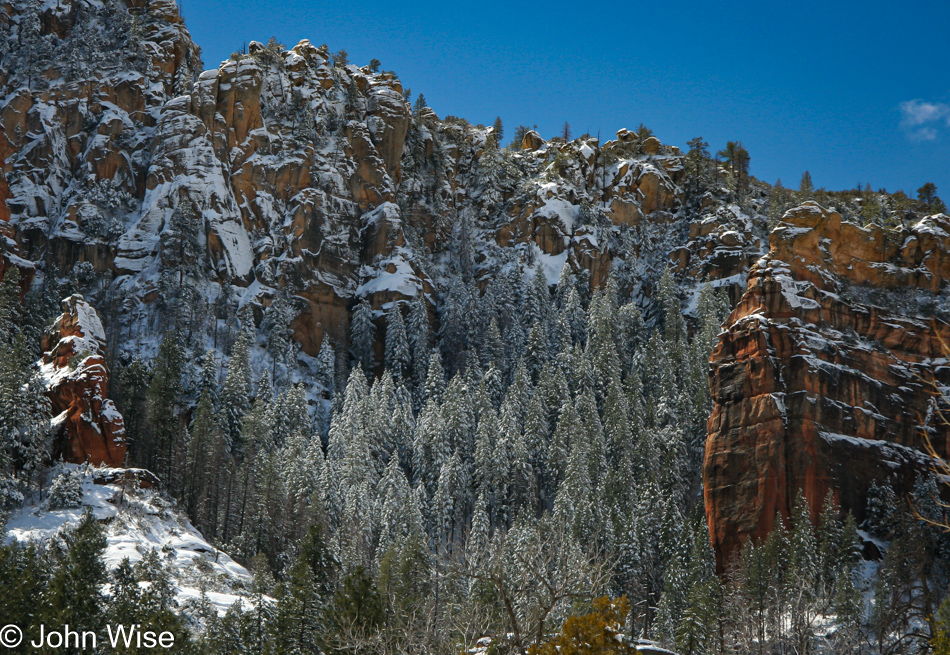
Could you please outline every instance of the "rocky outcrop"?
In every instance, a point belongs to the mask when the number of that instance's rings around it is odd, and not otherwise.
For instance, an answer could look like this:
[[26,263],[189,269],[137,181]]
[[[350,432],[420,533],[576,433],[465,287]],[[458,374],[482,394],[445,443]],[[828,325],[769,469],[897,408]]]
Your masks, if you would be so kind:
[[520,146],[522,150],[527,150],[532,151],[540,149],[545,143],[541,136],[535,130],[530,130],[525,133]]
[[802,489],[815,518],[827,493],[832,493],[842,509],[863,519],[867,489],[875,482],[892,484],[899,493],[910,491],[917,473],[928,470],[924,431],[929,428],[934,446],[942,458],[950,454],[950,427],[926,419],[933,409],[932,375],[948,377],[946,344],[950,342],[948,287],[950,280],[950,218],[944,215],[927,217],[912,226],[895,229],[857,226],[815,203],[807,203],[787,213],[771,235],[769,253],[757,261],[749,273],[746,292],[730,317],[711,358],[710,386],[715,404],[708,425],[703,477],[706,509],[712,541],[720,568],[724,567],[747,539],[765,539],[778,515],[787,519],[797,493]]
[[[8,17],[10,47],[0,51],[0,132],[12,140],[0,143],[10,186],[8,236],[19,265],[42,272],[95,269],[108,296],[119,299],[130,311],[102,316],[129,337],[120,346],[130,356],[147,346],[159,314],[187,291],[195,320],[209,322],[212,312],[226,336],[237,306],[251,305],[258,320],[278,297],[288,329],[307,355],[316,355],[327,334],[345,348],[352,308],[364,297],[376,311],[380,340],[384,334],[383,311],[422,292],[432,305],[448,291],[435,280],[458,250],[463,228],[472,245],[474,276],[482,287],[508,261],[543,271],[552,285],[565,265],[595,286],[603,286],[616,259],[628,262],[645,282],[633,291],[646,307],[652,285],[672,259],[686,292],[694,295],[704,279],[733,290],[763,247],[750,218],[737,207],[703,206],[701,216],[686,216],[683,191],[684,159],[676,148],[624,129],[605,144],[587,135],[567,143],[528,131],[520,147],[499,150],[488,128],[422,108],[413,115],[395,73],[334,62],[326,49],[304,40],[290,48],[251,41],[247,55],[237,55],[200,74],[198,54],[172,0],[67,0],[42,8],[37,43],[44,57],[31,62],[19,30],[36,6],[26,0],[0,0],[0,21]],[[94,24],[120,25],[134,17],[135,30],[107,29],[108,55],[83,46],[82,35]],[[194,243],[183,243],[182,229],[193,234]]]
[[121,466],[125,458],[126,448],[124,419],[111,400],[107,398],[109,378],[104,352],[105,337],[102,325],[94,309],[78,294],[63,300],[63,313],[43,336],[43,373],[47,382],[47,394],[52,404],[54,433],[53,456],[74,463],[89,462],[94,465]]
[[[486,147],[491,129],[422,109],[414,117],[394,73],[334,63],[326,50],[305,40],[288,49],[252,41],[247,52],[198,75],[198,53],[171,0],[141,2],[65,0],[41,15],[39,36],[53,46],[49,58],[37,63],[8,53],[0,109],[0,127],[13,140],[2,148],[10,180],[9,235],[24,263],[35,261],[66,272],[86,261],[139,310],[121,317],[131,335],[170,289],[161,276],[168,266],[185,267],[209,307],[236,288],[241,300],[261,310],[282,294],[293,311],[288,327],[307,354],[316,355],[325,334],[346,341],[351,308],[364,296],[378,311],[433,287],[422,247],[438,258],[448,251],[465,215],[473,238],[515,249],[518,258],[533,267],[541,264],[553,284],[564,264],[590,271],[590,283],[602,286],[613,261],[632,245],[613,236],[613,227],[667,233],[681,202],[682,157],[653,137],[642,149],[619,139],[602,145],[588,136],[565,144],[528,131],[521,150]],[[120,23],[135,14],[136,41],[116,29],[105,33],[121,55],[104,60],[80,42],[88,23],[107,19]],[[34,10],[26,0],[0,0],[4,15],[22,17]],[[667,243],[652,249],[651,272],[666,266]],[[183,214],[198,242],[184,249],[179,239]],[[20,39],[16,21],[10,39]],[[486,273],[493,262],[478,260]],[[11,52],[25,51],[19,40]]]

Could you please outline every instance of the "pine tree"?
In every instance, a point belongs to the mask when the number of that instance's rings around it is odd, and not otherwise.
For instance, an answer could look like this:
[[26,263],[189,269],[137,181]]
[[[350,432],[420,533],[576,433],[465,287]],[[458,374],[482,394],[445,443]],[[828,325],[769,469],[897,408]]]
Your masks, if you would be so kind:
[[946,212],[946,205],[936,194],[937,189],[936,185],[931,182],[927,182],[917,190],[917,198],[923,211],[932,214]]
[[819,575],[818,548],[815,532],[812,522],[810,508],[802,490],[798,491],[792,513],[792,530],[790,536],[788,567],[795,584],[809,590],[815,587]]
[[[175,591],[168,572],[162,563],[156,550],[151,548],[134,567],[125,558],[111,574],[112,592],[106,611],[110,623],[129,626],[133,624],[146,625],[157,632],[168,631],[176,636],[176,646],[188,648],[188,633],[186,621],[176,610]],[[149,649],[134,647],[129,653],[146,653]]]
[[[368,420],[366,403],[362,401],[366,396],[358,381],[362,374],[355,368],[348,386],[343,412],[346,417],[339,430],[335,424],[331,429],[331,447],[335,456],[330,463],[339,479],[340,495],[342,502],[342,511],[338,536],[341,540],[339,557],[343,569],[349,571],[358,566],[370,565],[374,554],[373,541],[377,518],[373,510],[375,503],[374,491],[379,477],[372,453],[369,430],[365,429]],[[351,391],[350,386],[357,387]],[[342,449],[342,457],[338,454]]]
[[48,449],[50,403],[45,394],[45,383],[32,362],[32,357],[25,333],[12,328],[12,333],[4,336],[12,337],[9,344],[0,344],[0,476],[8,469],[27,483],[40,464],[44,454]]
[[315,372],[316,381],[320,384],[327,393],[327,398],[331,400],[334,398],[336,382],[336,355],[332,344],[329,338],[325,333],[323,339],[317,358],[317,368]]
[[233,346],[227,368],[227,373],[221,393],[222,426],[224,431],[228,452],[238,458],[244,455],[246,445],[242,436],[242,426],[244,417],[250,409],[251,385],[250,350],[253,343],[253,330],[248,319]]
[[390,458],[378,487],[375,512],[379,519],[379,531],[374,560],[377,566],[392,548],[397,548],[405,538],[408,532],[408,524],[406,518],[406,510],[410,501],[411,488],[400,464],[398,455],[394,453]]
[[415,102],[413,106],[413,112],[414,116],[418,119],[420,117],[421,113],[427,106],[426,101],[424,95],[420,93],[417,97]]
[[443,462],[439,475],[437,487],[432,501],[435,524],[435,538],[442,552],[451,553],[457,540],[461,535],[464,523],[468,519],[466,510],[468,485],[462,463],[457,454],[453,453]]
[[384,621],[384,602],[371,575],[364,567],[360,566],[349,572],[342,581],[335,592],[327,614],[329,628],[324,638],[329,652],[343,652],[341,647],[348,642],[343,640],[348,636],[358,639],[367,639]]
[[724,149],[716,153],[728,164],[730,172],[734,178],[736,191],[739,196],[743,196],[748,189],[748,170],[750,159],[749,153],[742,145],[741,141],[729,141]]
[[129,364],[118,369],[117,374],[113,378],[116,383],[110,386],[110,390],[119,411],[125,419],[127,452],[127,461],[134,466],[146,465],[142,458],[142,439],[147,439],[148,421],[147,409],[150,372],[147,365],[138,358],[134,358]]
[[549,503],[553,504],[555,494],[568,469],[570,456],[573,450],[574,442],[582,439],[583,427],[581,419],[569,398],[562,405],[556,427],[548,447],[546,456],[547,468],[543,489],[543,494]]
[[814,193],[814,187],[810,173],[806,170],[802,175],[799,187],[798,196],[798,202],[802,202],[813,199]]
[[296,558],[290,567],[286,581],[278,588],[274,638],[281,652],[295,653],[306,652],[322,642],[326,628],[324,613],[332,595],[332,587],[336,571],[336,565],[321,526],[315,523],[298,545]]
[[536,380],[548,358],[548,348],[547,339],[543,329],[541,321],[536,321],[529,332],[527,344],[527,354],[525,362],[527,370],[532,379]]
[[78,470],[67,470],[60,473],[53,481],[49,489],[48,506],[50,510],[54,510],[81,507],[83,497],[81,476]]
[[183,287],[185,276],[194,276],[198,273],[203,250],[200,242],[203,235],[203,218],[189,197],[183,196],[179,203],[172,212],[166,229],[161,236],[161,255],[163,267],[177,273],[177,284],[179,290]]
[[685,175],[685,190],[688,202],[694,206],[698,205],[701,198],[711,187],[711,178],[709,144],[700,137],[696,137],[686,142],[689,149],[684,161]]
[[106,573],[102,558],[106,545],[106,539],[101,527],[91,511],[87,509],[75,530],[65,536],[66,549],[55,556],[55,569],[50,580],[44,601],[44,624],[62,626],[67,624],[98,633],[103,626],[103,613],[104,599],[102,588],[106,581]]
[[487,554],[490,535],[489,510],[487,497],[484,492],[479,492],[475,505],[470,530],[466,547],[466,552],[469,560],[478,565]]
[[[9,624],[17,625],[26,634],[33,627],[41,623],[45,609],[40,601],[46,596],[46,589],[52,572],[50,562],[34,543],[21,545],[14,539],[0,546],[0,615]],[[0,532],[5,532],[1,524]]]
[[664,272],[659,281],[657,289],[657,298],[663,318],[663,334],[665,342],[670,354],[671,364],[675,371],[683,371],[682,366],[685,362],[685,354],[686,330],[676,285],[671,269],[667,268]]
[[838,565],[837,578],[835,582],[832,606],[839,627],[836,636],[844,652],[848,648],[853,648],[862,638],[861,624],[864,617],[864,602],[862,596],[855,583],[856,568],[862,559],[861,548],[861,540],[858,534],[857,525],[853,515],[849,512],[840,531],[837,557]]
[[203,393],[207,391],[213,407],[216,407],[219,399],[219,365],[217,359],[217,354],[215,350],[208,349],[202,359],[202,366],[199,383],[199,394]]
[[424,297],[421,293],[414,297],[410,305],[408,337],[412,354],[412,376],[413,406],[416,411],[420,410],[425,400],[425,386],[428,375],[428,367],[431,353],[429,317],[427,305]]
[[[200,503],[208,504],[210,481],[206,476],[212,471],[211,467],[215,459],[215,449],[218,444],[223,442],[223,435],[212,401],[212,391],[206,386],[201,393],[189,431],[190,437],[188,442],[184,491],[185,506],[191,516],[203,517],[207,520],[206,512],[211,509],[205,506],[200,514],[198,508]],[[208,525],[199,519],[197,524],[202,528]]]
[[264,313],[261,329],[266,338],[266,346],[272,360],[272,376],[278,387],[283,387],[291,381],[291,377],[297,366],[297,354],[298,346],[293,339],[293,332],[290,328],[290,324],[294,316],[293,308],[285,292],[279,292]]
[[587,315],[581,303],[579,294],[576,288],[572,287],[568,292],[565,302],[563,313],[570,335],[572,344],[583,347],[586,345],[588,336]]
[[385,347],[385,367],[398,379],[403,378],[409,371],[411,361],[410,352],[405,326],[399,305],[393,302],[387,315],[387,325]]
[[158,472],[160,476],[170,485],[174,465],[173,454],[181,432],[180,419],[183,392],[182,379],[184,368],[184,353],[178,332],[168,332],[162,341],[152,368],[152,376],[147,393],[147,414],[150,426],[151,438],[140,446],[140,454],[146,466]]
[[563,481],[558,486],[554,503],[553,516],[558,523],[568,527],[579,543],[595,544],[598,534],[598,529],[595,512],[595,502],[593,486],[590,475],[590,451],[589,434],[581,427],[573,436]]
[[375,361],[373,346],[375,339],[375,326],[373,322],[373,311],[365,297],[357,305],[353,312],[351,326],[351,350],[354,360],[362,367],[364,374],[368,376],[372,374]]

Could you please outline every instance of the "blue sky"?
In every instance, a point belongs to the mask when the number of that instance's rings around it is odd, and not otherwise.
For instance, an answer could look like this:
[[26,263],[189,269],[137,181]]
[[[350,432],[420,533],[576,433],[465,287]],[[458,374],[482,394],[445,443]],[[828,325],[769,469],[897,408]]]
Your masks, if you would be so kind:
[[290,47],[303,38],[349,52],[351,62],[363,65],[376,57],[441,116],[450,114],[488,125],[500,114],[509,138],[517,124],[537,125],[544,138],[555,135],[568,120],[575,135],[588,131],[607,139],[620,128],[646,123],[663,142],[683,146],[693,136],[702,136],[717,150],[728,140],[740,139],[751,154],[751,173],[762,179],[796,187],[804,170],[809,170],[816,185],[831,189],[852,188],[858,183],[914,193],[926,180],[935,182],[943,199],[950,200],[950,2],[910,0],[900,4],[871,0],[860,4],[836,0],[787,2],[692,0],[676,2],[446,2],[325,2],[245,0],[180,0],[186,23],[203,51],[204,66],[211,67],[250,40],[266,41],[271,35]]

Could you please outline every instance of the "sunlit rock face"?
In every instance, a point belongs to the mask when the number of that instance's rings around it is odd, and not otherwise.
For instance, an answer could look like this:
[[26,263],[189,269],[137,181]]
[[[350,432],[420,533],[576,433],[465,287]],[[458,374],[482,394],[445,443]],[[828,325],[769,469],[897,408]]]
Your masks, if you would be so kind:
[[52,406],[54,434],[53,455],[71,463],[90,463],[96,466],[118,467],[124,463],[126,451],[125,426],[123,418],[108,395],[109,375],[104,352],[105,336],[101,321],[93,308],[78,294],[63,300],[63,313],[43,336],[42,343],[44,350],[43,371],[47,384],[47,394]]
[[770,237],[770,249],[749,271],[747,290],[731,315],[711,359],[710,383],[715,407],[708,421],[704,477],[705,502],[711,536],[720,567],[724,567],[747,539],[765,539],[778,515],[788,518],[798,491],[802,489],[815,518],[830,491],[843,509],[863,518],[867,491],[873,482],[892,484],[899,493],[910,491],[917,473],[928,470],[925,429],[941,457],[950,453],[950,427],[933,419],[933,374],[946,383],[950,325],[939,316],[947,309],[947,287],[950,276],[950,220],[945,214],[928,217],[905,229],[862,228],[811,202],[789,211]]

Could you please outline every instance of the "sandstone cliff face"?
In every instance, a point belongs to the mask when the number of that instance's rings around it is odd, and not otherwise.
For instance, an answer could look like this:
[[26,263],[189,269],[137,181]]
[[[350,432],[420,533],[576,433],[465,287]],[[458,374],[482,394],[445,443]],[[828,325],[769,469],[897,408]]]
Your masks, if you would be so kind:
[[[927,381],[933,373],[947,377],[947,355],[942,343],[949,343],[950,217],[939,215],[925,218],[911,227],[898,229],[864,228],[842,221],[840,216],[811,202],[788,212],[771,235],[769,252],[755,263],[748,275],[748,286],[711,357],[710,385],[715,405],[708,423],[704,473],[705,502],[711,537],[720,567],[726,566],[746,539],[763,539],[772,528],[776,514],[787,518],[800,488],[816,518],[826,493],[832,492],[843,510],[864,517],[866,492],[873,482],[893,484],[898,492],[909,491],[918,472],[928,470],[922,425],[932,412],[934,399]],[[950,430],[930,420],[933,443],[943,458],[950,454]]]
[[47,382],[47,394],[52,404],[54,435],[52,454],[54,458],[62,457],[67,462],[80,463],[89,462],[94,465],[120,466],[124,463],[126,448],[124,419],[111,400],[107,398],[109,377],[104,354],[105,338],[101,322],[94,309],[79,295],[74,295],[63,301],[63,313],[43,336],[43,372]]

